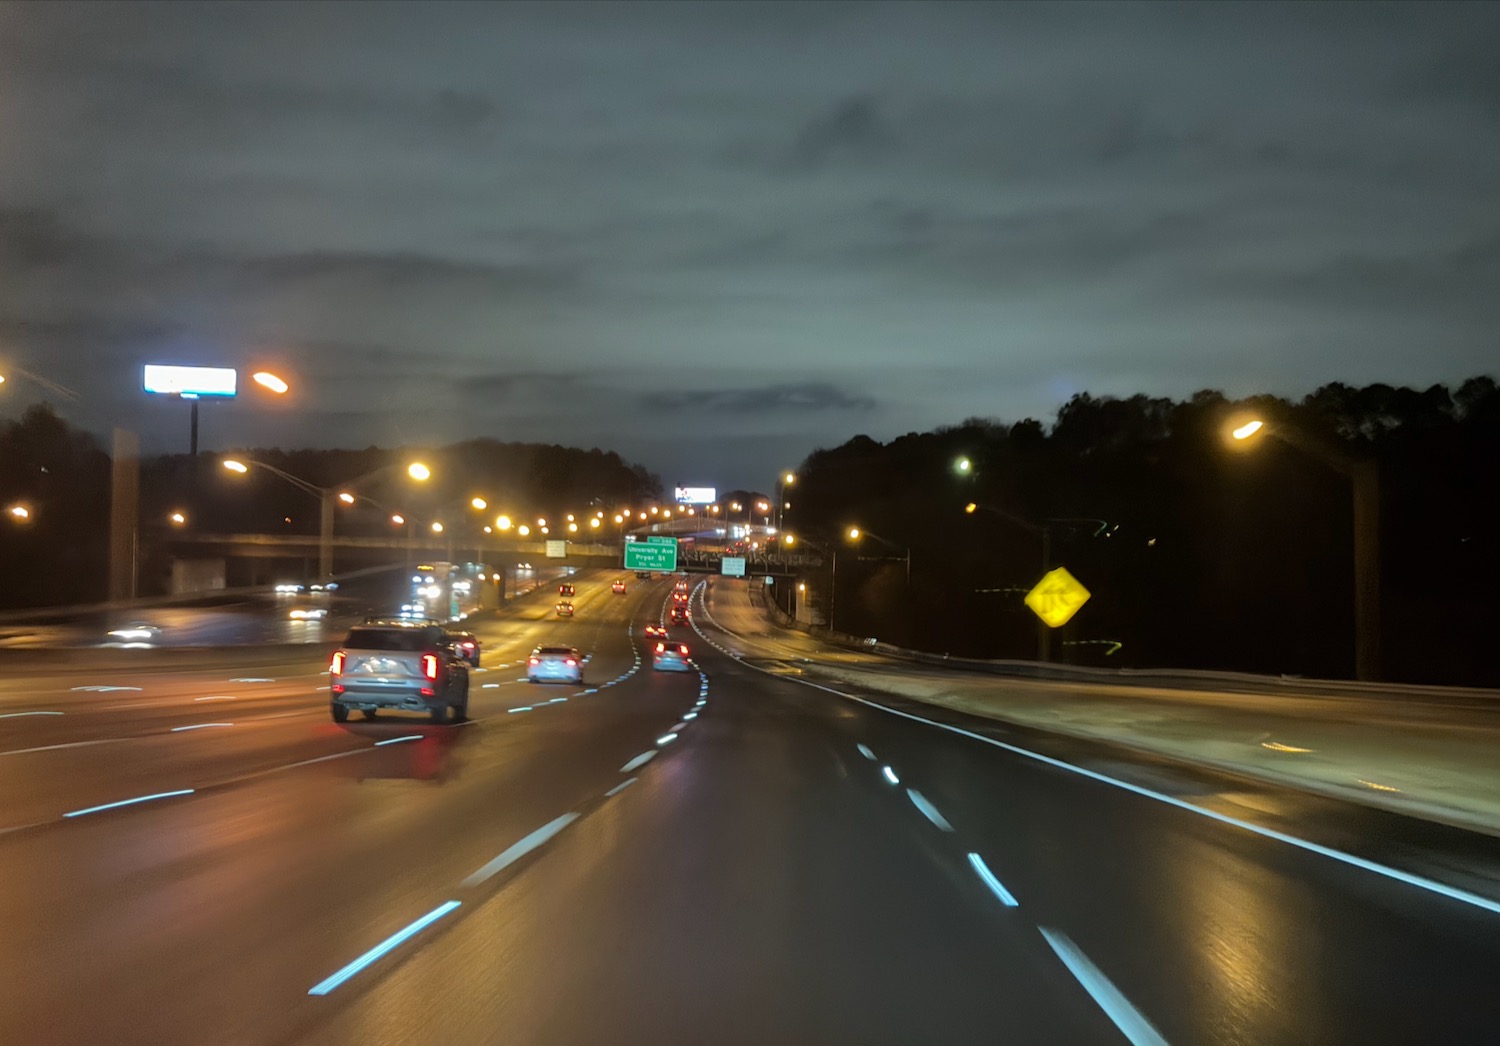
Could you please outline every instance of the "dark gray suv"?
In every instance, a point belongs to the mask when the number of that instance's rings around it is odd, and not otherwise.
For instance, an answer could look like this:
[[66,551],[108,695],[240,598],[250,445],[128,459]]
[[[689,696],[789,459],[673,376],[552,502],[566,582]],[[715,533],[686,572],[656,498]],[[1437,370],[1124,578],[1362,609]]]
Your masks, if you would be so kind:
[[334,722],[346,722],[350,711],[357,709],[372,720],[380,710],[425,711],[436,724],[459,722],[467,717],[469,682],[468,664],[456,654],[450,635],[439,625],[365,624],[352,629],[330,663],[330,708]]

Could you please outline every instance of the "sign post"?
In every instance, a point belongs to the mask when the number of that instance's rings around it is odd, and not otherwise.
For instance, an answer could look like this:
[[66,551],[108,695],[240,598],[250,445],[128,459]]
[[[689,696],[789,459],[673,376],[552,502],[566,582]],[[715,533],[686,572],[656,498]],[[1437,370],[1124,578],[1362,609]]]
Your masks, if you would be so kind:
[[1065,625],[1090,598],[1092,594],[1063,567],[1057,567],[1047,573],[1025,597],[1025,603],[1047,627],[1055,629]]

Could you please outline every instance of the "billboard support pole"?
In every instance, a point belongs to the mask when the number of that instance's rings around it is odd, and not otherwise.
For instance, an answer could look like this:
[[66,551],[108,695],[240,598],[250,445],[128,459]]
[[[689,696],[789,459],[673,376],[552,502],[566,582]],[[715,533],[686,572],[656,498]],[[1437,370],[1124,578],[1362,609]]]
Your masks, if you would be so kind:
[[190,419],[190,456],[195,459],[198,455],[199,435],[199,402],[196,398],[191,400]]

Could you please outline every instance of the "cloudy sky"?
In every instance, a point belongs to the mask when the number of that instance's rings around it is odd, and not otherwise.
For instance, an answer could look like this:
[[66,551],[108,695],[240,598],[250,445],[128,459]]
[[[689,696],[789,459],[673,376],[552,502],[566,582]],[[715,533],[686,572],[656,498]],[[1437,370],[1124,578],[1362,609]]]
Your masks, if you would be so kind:
[[[204,444],[395,445],[485,436],[613,447],[674,481],[766,486],[779,468],[862,431],[881,439],[974,416],[1050,418],[1071,393],[1184,395],[1203,387],[1297,395],[1330,380],[1428,384],[1495,370],[1500,350],[1500,5],[769,4],[0,4],[0,357],[78,390],[70,414],[94,428],[135,427],[151,450],[186,449],[186,408],[142,395],[138,368],[146,361],[275,367],[297,383],[294,401],[274,406],[255,396],[204,408]],[[12,381],[0,411],[31,397]]]

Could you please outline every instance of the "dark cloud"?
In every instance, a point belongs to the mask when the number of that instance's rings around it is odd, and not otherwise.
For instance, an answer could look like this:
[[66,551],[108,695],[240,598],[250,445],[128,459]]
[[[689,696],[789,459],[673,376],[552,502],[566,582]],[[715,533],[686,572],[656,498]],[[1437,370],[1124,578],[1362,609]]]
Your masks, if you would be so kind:
[[[837,445],[857,427],[882,438],[974,414],[1047,417],[1072,392],[1185,395],[1202,386],[1296,394],[1327,380],[1434,383],[1493,368],[1500,138],[1495,133],[1500,5],[1267,4],[318,5],[100,3],[0,5],[0,352],[81,391],[80,419],[124,420],[175,447],[178,417],[135,392],[143,360],[274,361],[297,378],[298,406],[275,413],[252,398],[214,412],[217,436],[253,442],[414,442],[484,435],[636,447],[663,474],[690,458],[698,479],[753,486],[800,445]],[[658,436],[660,417],[714,420],[691,443]],[[701,474],[717,452],[730,476]]]
[[876,406],[875,400],[866,396],[852,394],[829,383],[811,382],[791,384],[777,384],[751,388],[708,390],[679,390],[651,392],[641,397],[644,406],[651,410],[671,413],[738,414],[759,414],[810,411],[848,411],[869,410]]

